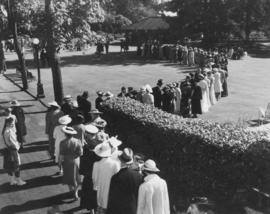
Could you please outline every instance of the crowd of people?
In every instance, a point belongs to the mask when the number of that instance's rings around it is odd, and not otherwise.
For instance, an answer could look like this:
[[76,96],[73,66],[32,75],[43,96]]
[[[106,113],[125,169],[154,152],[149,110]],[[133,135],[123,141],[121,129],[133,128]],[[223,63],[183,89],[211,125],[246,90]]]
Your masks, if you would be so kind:
[[[139,101],[146,104],[152,105],[169,113],[177,114],[186,117],[197,117],[197,115],[208,112],[211,106],[215,105],[220,98],[228,96],[228,87],[227,83],[228,75],[228,56],[222,51],[214,50],[216,51],[211,52],[204,56],[205,51],[200,51],[203,55],[198,55],[198,58],[193,59],[191,64],[195,63],[198,67],[197,71],[189,73],[186,77],[184,81],[171,83],[164,85],[163,79],[159,79],[156,86],[152,88],[149,84],[141,87],[139,91],[134,90],[133,87],[122,87],[118,97],[128,97]],[[189,58],[186,58],[188,63],[190,62]],[[200,57],[206,57],[201,59]]]
[[[159,171],[154,160],[146,160],[144,163],[142,155],[136,155],[131,148],[125,148],[121,151],[117,148],[123,143],[114,136],[109,136],[105,131],[107,122],[101,118],[102,113],[97,109],[92,109],[91,104],[87,99],[87,91],[77,98],[78,106],[75,106],[71,96],[65,96],[62,106],[60,106],[55,102],[48,103],[50,107],[46,117],[46,133],[48,134],[51,156],[59,166],[58,174],[63,175],[63,183],[68,185],[75,199],[79,199],[78,191],[81,185],[81,207],[87,209],[93,213],[95,212],[99,214],[105,213],[110,214],[132,214],[157,213],[166,214],[170,212],[167,185],[165,181],[157,175]],[[101,96],[101,91],[97,93]]]
[[142,44],[137,46],[137,55],[142,56],[146,58],[160,59],[164,59],[169,60],[173,62],[178,62],[181,64],[186,65],[193,66],[197,63],[200,67],[210,58],[214,58],[214,60],[218,60],[217,57],[217,53],[223,53],[223,55],[219,54],[218,58],[219,57],[223,57],[224,54],[230,59],[239,59],[247,54],[243,48],[236,46],[232,46],[228,48],[227,47],[210,49],[209,50],[205,50],[201,48],[195,47],[191,45],[182,45],[179,41],[175,44],[161,44],[156,40],[148,40]]

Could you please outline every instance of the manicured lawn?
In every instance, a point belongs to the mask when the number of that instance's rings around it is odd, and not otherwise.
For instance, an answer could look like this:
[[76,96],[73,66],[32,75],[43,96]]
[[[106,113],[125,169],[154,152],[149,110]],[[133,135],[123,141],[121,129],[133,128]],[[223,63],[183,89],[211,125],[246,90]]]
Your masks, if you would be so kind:
[[[155,85],[157,79],[162,78],[166,82],[180,81],[184,78],[186,74],[193,70],[189,67],[181,66],[177,64],[165,61],[151,60],[146,60],[136,56],[135,52],[131,52],[126,55],[119,53],[119,47],[111,47],[111,54],[102,56],[100,59],[93,55],[95,48],[91,49],[85,53],[79,52],[64,52],[61,54],[62,64],[62,73],[64,89],[65,94],[70,94],[76,97],[79,94],[84,90],[89,90],[91,102],[95,100],[96,96],[95,92],[98,90],[110,91],[115,94],[119,92],[121,86],[132,86],[136,89],[145,84]],[[268,71],[270,66],[270,58],[263,57],[263,58],[249,56],[245,59],[237,61],[230,61],[229,66],[229,78],[228,82],[229,88],[229,97],[222,99],[220,102],[210,109],[210,112],[201,116],[202,118],[220,122],[241,122],[244,120],[256,119],[258,116],[258,107],[265,107],[270,100],[270,86],[269,82],[270,78],[270,72]],[[42,79],[46,96],[45,101],[49,101],[53,99],[52,75],[50,69],[42,69]],[[36,82],[30,82],[30,90],[35,94],[36,92]],[[6,56],[8,60],[16,59],[14,54]],[[32,59],[32,54],[28,53],[26,59]],[[36,76],[36,69],[29,70]]]

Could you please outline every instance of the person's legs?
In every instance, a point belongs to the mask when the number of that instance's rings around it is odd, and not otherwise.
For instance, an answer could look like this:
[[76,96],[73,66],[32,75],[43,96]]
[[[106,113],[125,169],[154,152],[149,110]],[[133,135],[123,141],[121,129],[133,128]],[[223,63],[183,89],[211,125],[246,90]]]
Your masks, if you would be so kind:
[[16,184],[20,186],[24,185],[27,183],[21,179],[20,176],[20,169],[18,169],[20,168],[16,169],[15,174],[14,172],[15,176]]

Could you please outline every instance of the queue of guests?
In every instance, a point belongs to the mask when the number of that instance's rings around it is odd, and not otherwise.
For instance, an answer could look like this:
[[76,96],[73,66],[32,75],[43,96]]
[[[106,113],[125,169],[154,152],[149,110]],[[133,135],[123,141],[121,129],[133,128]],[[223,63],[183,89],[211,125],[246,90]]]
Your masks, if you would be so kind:
[[179,41],[175,44],[160,44],[160,42],[156,40],[149,40],[142,44],[137,46],[137,55],[142,56],[146,58],[159,59],[164,59],[169,60],[173,62],[178,62],[183,65],[193,66],[198,65],[201,67],[209,61],[213,60],[216,64],[217,61],[226,60],[227,56],[230,59],[239,59],[247,54],[242,47],[234,47],[232,46],[228,48],[226,47],[220,48],[216,48],[207,50],[189,45],[181,44]]
[[164,85],[163,80],[159,79],[156,86],[152,88],[149,84],[141,87],[139,91],[134,90],[132,87],[128,87],[128,91],[125,86],[121,88],[121,91],[118,95],[118,97],[128,97],[137,100],[142,103],[155,106],[155,107],[160,109],[169,113],[176,114],[180,115],[184,117],[197,117],[197,115],[208,112],[211,106],[215,105],[218,100],[222,97],[228,96],[228,88],[227,83],[228,73],[225,69],[224,71],[220,66],[215,65],[211,68],[198,69],[195,73],[191,73],[187,76],[185,80],[181,82],[176,82]]
[[[80,203],[82,208],[88,209],[91,213],[104,214],[144,214],[148,213],[163,214],[169,214],[170,210],[168,193],[166,181],[160,178],[158,174],[159,170],[156,165],[155,161],[150,159],[145,161],[143,155],[135,154],[131,148],[123,148],[122,152],[119,148],[123,143],[115,136],[109,136],[105,131],[107,122],[101,118],[102,114],[99,110],[91,108],[86,97],[86,92],[81,96],[77,97],[79,106],[74,106],[71,95],[65,96],[62,106],[59,106],[55,101],[50,103],[48,112],[46,115],[46,132],[50,141],[50,154],[59,167],[58,175],[63,175],[63,184],[68,185],[70,191],[75,199],[78,200],[79,196],[78,192],[81,185]],[[86,113],[82,111],[86,110],[92,109]]]

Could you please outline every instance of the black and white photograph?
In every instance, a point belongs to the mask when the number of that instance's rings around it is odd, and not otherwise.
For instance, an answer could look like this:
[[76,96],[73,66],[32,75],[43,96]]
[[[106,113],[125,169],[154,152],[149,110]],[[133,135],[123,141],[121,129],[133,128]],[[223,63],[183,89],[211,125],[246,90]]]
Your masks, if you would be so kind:
[[0,0],[0,214],[270,214],[270,0]]

